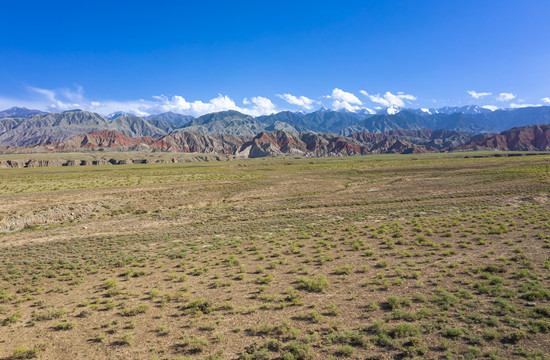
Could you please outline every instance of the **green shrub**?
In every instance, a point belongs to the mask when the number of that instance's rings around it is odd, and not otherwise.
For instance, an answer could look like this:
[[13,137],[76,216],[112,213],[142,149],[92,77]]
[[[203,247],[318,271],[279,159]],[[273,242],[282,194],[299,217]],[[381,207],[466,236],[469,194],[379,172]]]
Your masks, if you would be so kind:
[[492,329],[485,329],[484,332],[484,338],[488,340],[493,340],[498,338],[500,333],[496,330]]
[[323,318],[323,315],[318,312],[314,310],[308,312],[307,316],[311,321],[316,323],[320,322]]
[[498,315],[502,316],[516,311],[516,306],[508,301],[500,298],[495,301],[495,303],[492,308],[493,312]]
[[314,355],[309,345],[301,342],[293,341],[285,347],[286,352],[283,356],[283,360],[308,360],[313,359]]
[[283,300],[284,302],[288,302],[293,304],[294,305],[300,305],[302,302],[302,295],[294,288],[292,287],[286,290],[286,296]]
[[269,284],[274,280],[274,276],[267,274],[269,275],[262,276],[258,276],[256,280],[257,283],[260,284]]
[[130,333],[129,333],[121,336],[116,342],[117,345],[124,346],[129,346],[133,345],[133,335]]
[[353,267],[348,265],[345,266],[337,267],[334,269],[334,273],[338,275],[348,275],[352,273]]
[[464,334],[464,332],[462,328],[458,328],[448,327],[444,330],[443,334],[444,336],[449,338],[456,339],[460,337]]
[[250,334],[259,336],[260,335],[267,335],[274,334],[279,332],[279,328],[277,326],[269,324],[265,322],[261,322],[258,326],[249,328]]
[[420,330],[418,328],[411,324],[407,323],[401,323],[396,325],[391,329],[389,333],[392,338],[399,338],[411,336],[415,336],[420,334]]
[[213,309],[211,304],[208,300],[204,298],[200,298],[189,302],[184,308],[187,312],[196,313],[201,313],[206,314],[210,313]]
[[434,295],[433,301],[437,304],[442,308],[446,310],[451,308],[454,306],[459,302],[459,298],[448,292],[443,290],[438,295]]
[[329,283],[327,279],[324,275],[320,275],[314,278],[310,278],[302,276],[297,279],[298,285],[296,286],[300,289],[303,289],[312,292],[321,292],[325,291],[328,287]]
[[331,344],[337,343],[340,344],[345,344],[355,346],[366,347],[369,342],[367,337],[361,332],[357,330],[345,330],[338,333],[334,333],[327,336],[326,340]]
[[18,321],[23,315],[21,311],[16,311],[15,313],[10,316],[9,316],[3,320],[2,324],[5,326],[6,325],[12,324]]
[[189,336],[185,335],[180,340],[179,346],[186,348],[186,350],[192,353],[198,353],[203,351],[208,345],[208,340],[200,337],[193,336]]
[[118,281],[115,279],[111,279],[109,280],[105,280],[102,285],[103,289],[107,290],[109,289],[116,288],[118,285]]
[[9,301],[13,299],[14,296],[6,290],[0,290],[0,303],[4,303]]
[[332,316],[336,316],[340,314],[341,312],[341,311],[336,303],[332,303],[327,306],[325,311],[326,315]]
[[504,342],[515,344],[521,341],[522,340],[527,338],[527,334],[525,331],[519,330],[515,330],[505,335],[503,339]]
[[541,300],[546,300],[550,299],[550,289],[545,289],[541,288],[541,289],[529,291],[525,293],[521,296],[522,298],[530,301]]
[[57,310],[51,309],[46,310],[41,312],[34,312],[32,316],[34,320],[39,321],[43,321],[55,319],[60,317],[66,313],[65,309],[62,308]]
[[355,349],[352,346],[348,345],[343,345],[338,349],[337,353],[342,356],[347,357],[351,357],[355,353]]
[[389,296],[387,299],[387,306],[392,310],[399,309],[403,307],[407,307],[411,305],[411,299],[403,297],[395,296]]
[[58,331],[65,330],[69,330],[73,329],[76,325],[76,323],[75,322],[71,322],[63,321],[64,322],[59,322],[54,325],[54,330]]
[[123,309],[120,313],[120,315],[128,317],[132,316],[136,316],[136,315],[145,313],[149,308],[149,305],[147,304],[142,304],[130,309]]
[[37,345],[30,348],[26,346],[20,346],[15,349],[12,354],[12,359],[31,359],[37,357],[41,352],[45,350],[45,345],[41,344],[42,345]]

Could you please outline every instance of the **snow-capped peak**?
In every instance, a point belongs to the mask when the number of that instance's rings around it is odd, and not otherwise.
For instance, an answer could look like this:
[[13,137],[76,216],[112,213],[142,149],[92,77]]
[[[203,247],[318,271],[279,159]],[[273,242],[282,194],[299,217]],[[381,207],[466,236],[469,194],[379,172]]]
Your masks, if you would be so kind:
[[482,108],[487,109],[493,111],[495,111],[499,109],[499,107],[498,106],[490,105],[486,105],[482,106]]
[[107,119],[112,120],[113,120],[119,117],[128,116],[135,116],[135,114],[129,112],[117,111],[118,112],[114,112],[106,116]]
[[394,106],[393,106],[386,108],[386,110],[387,114],[392,115],[393,115],[399,112],[400,111],[398,107]]

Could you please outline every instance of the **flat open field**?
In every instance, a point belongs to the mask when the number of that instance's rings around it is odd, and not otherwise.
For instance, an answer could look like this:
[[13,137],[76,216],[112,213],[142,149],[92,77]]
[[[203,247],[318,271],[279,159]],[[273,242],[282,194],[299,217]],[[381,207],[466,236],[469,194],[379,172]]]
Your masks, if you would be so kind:
[[428,358],[439,359],[549,359],[550,349],[550,155],[511,157],[465,158],[435,155],[400,155],[313,159],[268,158],[224,162],[0,169],[0,359],[38,358],[45,359],[326,359],[334,358],[375,359]]

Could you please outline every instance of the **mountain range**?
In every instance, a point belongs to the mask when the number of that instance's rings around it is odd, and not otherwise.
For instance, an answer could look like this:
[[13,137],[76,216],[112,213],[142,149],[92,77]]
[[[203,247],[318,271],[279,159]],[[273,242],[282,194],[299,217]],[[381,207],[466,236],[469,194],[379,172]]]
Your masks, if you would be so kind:
[[44,111],[28,109],[24,107],[12,107],[12,108],[1,111],[0,112],[0,119],[3,118],[29,118],[35,115],[42,114],[46,113]]
[[195,131],[187,131],[166,135],[157,139],[150,137],[130,137],[116,131],[104,130],[79,135],[60,142],[53,142],[33,147],[36,151],[75,151],[105,149],[123,151],[164,151],[194,153],[206,153],[230,155],[247,158],[284,155],[315,156],[338,156],[361,155],[372,153],[414,153],[439,152],[434,148],[422,145],[416,145],[406,141],[391,137],[387,134],[375,134],[374,138],[360,137],[346,137],[332,134],[292,133],[279,130],[271,131],[263,131],[253,137],[234,135],[208,135]]
[[208,135],[195,131],[178,132],[157,138],[149,137],[130,137],[114,130],[104,130],[78,135],[64,141],[44,144],[25,148],[27,152],[78,151],[106,150],[111,151],[160,151],[230,155],[239,158],[250,158],[286,155],[315,157],[397,153],[402,154],[435,153],[444,151],[491,150],[550,151],[550,125],[534,125],[510,129],[497,135],[476,135],[446,130],[433,131],[428,129],[414,130],[394,130],[384,133],[356,133],[349,137],[334,134],[294,133],[277,130],[261,132],[253,137],[234,135]]
[[261,132],[280,131],[287,133],[333,134],[356,137],[358,133],[385,134],[393,139],[410,142],[440,150],[446,148],[463,145],[477,134],[495,134],[514,127],[550,123],[550,107],[532,107],[493,111],[475,106],[456,108],[403,110],[393,114],[380,114],[358,113],[322,109],[309,113],[283,111],[275,114],[254,117],[232,110],[207,114],[196,118],[171,112],[148,116],[144,118],[121,112],[109,115],[110,119],[88,111],[74,110],[57,113],[43,113],[37,110],[13,108],[0,113],[10,116],[0,119],[0,147],[22,147],[64,141],[79,135],[101,131],[115,131],[132,138],[147,137],[158,139],[165,136],[183,132],[198,132],[208,136],[235,135],[251,139]]
[[486,137],[476,137],[470,141],[455,148],[458,150],[493,150],[516,151],[550,151],[550,124],[544,125],[535,125],[513,128],[498,134]]
[[0,120],[0,146],[29,146],[37,144],[43,144],[53,141],[61,141],[80,134],[101,130],[115,130],[132,137],[139,137],[143,136],[160,137],[172,131],[175,126],[161,121],[158,127],[146,120],[135,116],[125,116],[116,118],[112,120],[108,120],[95,113],[77,110],[58,113],[49,113],[36,115],[28,119],[9,118]]

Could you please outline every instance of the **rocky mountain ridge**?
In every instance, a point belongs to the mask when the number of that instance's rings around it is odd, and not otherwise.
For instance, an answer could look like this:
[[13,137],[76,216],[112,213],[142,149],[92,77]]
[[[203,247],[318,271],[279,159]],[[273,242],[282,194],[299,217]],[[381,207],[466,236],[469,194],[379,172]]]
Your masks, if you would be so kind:
[[[262,132],[253,137],[233,135],[206,135],[196,131],[187,131],[167,135],[156,139],[148,136],[133,138],[112,130],[104,130],[79,135],[60,142],[52,142],[31,147],[34,152],[79,151],[102,150],[135,151],[161,151],[189,153],[203,153],[232,155],[245,158],[287,155],[292,155],[316,157],[329,156],[344,156],[389,153],[415,153],[438,152],[436,148],[430,146],[415,144],[388,133],[384,134],[358,134],[354,137],[347,137],[331,134],[293,133],[278,130]],[[17,152],[21,148],[7,148],[12,152]],[[429,135],[424,138],[429,139]]]
[[[111,130],[97,131],[78,135],[64,141],[48,143],[25,148],[9,147],[3,149],[3,153],[21,153],[62,152],[84,152],[92,155],[94,151],[115,152],[134,152],[140,154],[158,152],[169,152],[176,156],[180,154],[188,154],[193,156],[180,161],[202,161],[238,158],[251,158],[277,156],[323,157],[334,156],[347,156],[373,154],[413,154],[455,151],[460,152],[466,151],[465,156],[470,156],[469,151],[480,150],[529,151],[533,152],[550,151],[550,125],[535,125],[515,128],[493,135],[474,135],[444,130],[433,131],[429,129],[413,130],[394,130],[384,133],[358,133],[348,137],[331,134],[293,133],[281,131],[264,131],[253,137],[230,135],[209,136],[195,131],[174,133],[158,138],[148,136],[140,137],[130,137],[119,132]],[[148,159],[96,160],[42,160],[31,158],[24,160],[0,160],[0,167],[30,167],[146,163],[153,161]],[[171,162],[180,162],[174,157]]]
[[541,125],[536,125],[512,128],[499,134],[487,137],[476,137],[471,141],[461,146],[457,147],[457,150],[492,150],[515,151],[550,151],[550,124],[545,124]]
[[46,112],[38,110],[25,108],[26,107],[18,107],[14,106],[14,107],[1,111],[0,112],[0,119],[5,118],[23,118],[23,119],[32,117],[32,116],[40,114],[45,114]]
[[[446,113],[423,109],[419,111],[403,110],[395,114],[373,115],[365,112],[359,113],[322,109],[308,114],[284,111],[276,114],[254,117],[235,111],[226,111],[208,114],[195,118],[173,113],[160,114],[143,118],[137,116],[122,114],[112,119],[107,119],[95,113],[77,110],[58,113],[37,114],[29,118],[0,118],[0,146],[27,146],[64,141],[81,134],[106,130],[117,131],[129,137],[151,137],[156,139],[175,133],[197,131],[209,136],[230,135],[237,135],[251,138],[262,132],[271,131],[281,131],[292,133],[338,134],[348,136],[359,133],[385,133],[393,131],[414,131],[410,133],[395,133],[391,135],[395,139],[440,149],[462,145],[471,139],[474,134],[486,134],[495,133],[517,126],[550,123],[550,107],[535,107],[510,110],[498,110],[493,112],[482,108],[463,107],[455,109],[439,109],[451,113]],[[434,133],[439,132],[440,138],[426,139],[418,135],[423,133],[428,129]]]

